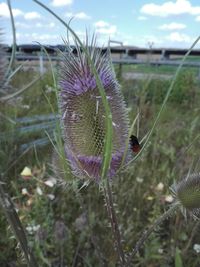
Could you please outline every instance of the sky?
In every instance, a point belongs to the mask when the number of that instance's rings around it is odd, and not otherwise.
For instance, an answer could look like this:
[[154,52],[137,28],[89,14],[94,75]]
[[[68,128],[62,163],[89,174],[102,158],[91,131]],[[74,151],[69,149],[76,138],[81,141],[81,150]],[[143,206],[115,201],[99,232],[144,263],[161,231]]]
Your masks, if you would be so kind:
[[[109,40],[114,41],[121,42],[125,45],[143,47],[147,48],[151,46],[157,48],[164,47],[171,48],[175,47],[184,48],[188,48],[200,34],[200,0],[173,0],[169,1],[157,0],[68,0],[40,0],[66,22],[72,20],[70,24],[72,28],[83,41],[87,32],[91,37],[94,32],[97,36],[98,44],[107,46]],[[16,29],[17,40],[17,44],[34,44],[37,42],[50,45],[63,44],[63,39],[67,39],[67,32],[63,25],[54,17],[41,7],[31,0],[10,0],[14,16]],[[0,0],[0,20],[4,35],[3,34],[4,43],[12,44],[12,34],[9,13],[6,0]],[[70,43],[73,43],[73,38],[69,36]],[[196,48],[200,48],[199,44]]]

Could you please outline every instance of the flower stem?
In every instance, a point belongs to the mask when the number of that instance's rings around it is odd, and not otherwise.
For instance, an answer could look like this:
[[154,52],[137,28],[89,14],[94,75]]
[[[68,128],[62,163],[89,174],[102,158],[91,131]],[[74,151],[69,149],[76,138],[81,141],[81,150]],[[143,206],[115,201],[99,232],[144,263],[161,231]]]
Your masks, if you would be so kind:
[[130,265],[132,259],[139,250],[141,247],[149,237],[156,227],[160,225],[163,221],[173,214],[177,209],[179,205],[179,203],[176,203],[172,206],[163,214],[147,229],[145,230],[135,245],[135,246],[131,254],[127,260],[125,267],[131,266]]
[[117,252],[121,265],[122,266],[124,266],[125,262],[125,257],[122,246],[121,235],[119,229],[117,218],[113,202],[112,193],[110,186],[109,178],[108,180],[107,178],[106,184],[107,185],[103,187],[104,191],[105,199],[108,213],[110,220],[114,238],[115,240]]

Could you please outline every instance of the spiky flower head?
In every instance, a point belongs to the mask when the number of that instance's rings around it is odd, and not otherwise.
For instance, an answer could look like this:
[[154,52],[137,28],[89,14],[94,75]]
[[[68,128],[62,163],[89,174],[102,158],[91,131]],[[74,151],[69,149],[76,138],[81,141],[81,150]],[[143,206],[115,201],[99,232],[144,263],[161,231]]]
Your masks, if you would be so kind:
[[[95,77],[92,73],[86,53],[81,51],[77,45],[76,50],[76,55],[71,52],[64,56],[61,74],[60,84],[61,88],[60,99],[66,155],[75,174],[82,177],[87,176],[99,181],[101,174],[101,169],[106,130],[105,121],[106,117],[104,108]],[[123,99],[120,91],[120,87],[117,81],[112,67],[109,53],[103,53],[102,49],[96,48],[93,42],[89,47],[88,42],[85,47],[98,73],[108,100],[112,114],[113,138],[112,157],[108,174],[111,178],[120,167],[124,153],[126,140],[128,136],[128,118]]]
[[180,203],[185,215],[187,211],[188,212],[193,216],[195,217],[199,217],[200,213],[200,175],[199,173],[197,174],[191,174],[187,176],[172,188],[174,194],[177,201]]

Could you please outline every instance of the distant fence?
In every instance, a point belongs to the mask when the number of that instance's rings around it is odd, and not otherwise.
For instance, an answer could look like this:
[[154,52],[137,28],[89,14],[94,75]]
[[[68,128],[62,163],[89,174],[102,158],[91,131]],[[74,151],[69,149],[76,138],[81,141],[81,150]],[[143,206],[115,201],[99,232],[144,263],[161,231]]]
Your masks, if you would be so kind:
[[[119,55],[119,58],[114,57],[111,49],[111,56],[113,64],[118,64],[120,67],[120,71],[122,69],[122,65],[141,64],[148,64],[154,66],[160,66],[164,65],[169,66],[179,66],[181,62],[181,60],[163,59],[165,58],[155,59],[154,60],[153,55],[149,55],[149,59],[138,59],[129,55],[123,53],[121,54],[116,54]],[[25,54],[23,55],[17,54],[15,58],[19,62],[23,62],[25,66],[27,62],[38,62],[37,67],[39,69],[40,73],[44,73],[45,69],[44,64],[49,61],[49,59],[45,54],[41,53],[37,55],[29,54]],[[189,60],[184,62],[183,67],[192,67],[197,68],[199,69],[199,73],[198,78],[200,78],[200,61],[195,61]],[[58,56],[56,55],[50,55],[50,60],[54,62],[58,62],[62,59]],[[10,54],[7,54],[8,59],[10,58]],[[33,67],[33,65],[29,65],[29,67]]]
[[[37,115],[30,117],[26,117],[18,118],[15,120],[16,124],[16,128],[12,131],[9,133],[0,132],[0,142],[6,141],[9,138],[14,138],[14,139],[19,141],[20,144],[19,149],[21,151],[32,148],[36,146],[44,146],[50,143],[51,139],[55,139],[53,134],[56,126],[56,122],[60,123],[59,122],[59,115],[55,114],[48,114],[46,115]],[[28,135],[30,140],[26,143],[23,143],[23,138],[22,137],[26,136]],[[37,138],[34,137],[36,134]]]
[[[148,60],[136,59],[128,57],[127,58],[123,57],[125,58],[118,58],[120,59],[113,58],[112,61],[115,64],[148,64],[146,63],[153,65],[167,65],[176,66],[180,65],[181,61],[179,60],[166,60],[162,59],[154,60],[152,59]],[[15,57],[17,61],[40,61],[42,58],[42,61],[49,61],[49,58],[45,55],[16,55],[16,57]],[[184,66],[196,67],[200,67],[200,60],[199,62],[195,61],[185,61],[184,64]],[[50,56],[50,59],[53,61],[60,61],[61,59],[60,57],[56,56]],[[10,56],[7,57],[10,58]]]
[[[122,46],[118,46],[110,47],[111,54],[119,54],[126,57],[128,56],[134,58],[138,58],[139,55],[146,55],[150,54],[153,55],[157,55],[162,59],[169,59],[173,56],[183,56],[187,53],[188,49],[172,48],[142,48],[131,46],[126,46],[120,45]],[[17,51],[18,53],[27,54],[38,54],[42,52],[43,51],[41,46],[37,44],[27,44],[23,45],[17,45]],[[66,52],[72,51],[74,53],[78,52],[77,51],[75,46],[66,47],[66,45],[46,45],[44,46],[49,55],[57,55],[58,50],[59,51]],[[200,56],[200,49],[193,49],[190,53],[191,56]],[[11,53],[12,49],[12,47],[7,46],[5,49],[7,53]],[[108,48],[104,48],[103,47],[102,52],[106,52]],[[118,42],[116,43],[120,43],[122,42]]]

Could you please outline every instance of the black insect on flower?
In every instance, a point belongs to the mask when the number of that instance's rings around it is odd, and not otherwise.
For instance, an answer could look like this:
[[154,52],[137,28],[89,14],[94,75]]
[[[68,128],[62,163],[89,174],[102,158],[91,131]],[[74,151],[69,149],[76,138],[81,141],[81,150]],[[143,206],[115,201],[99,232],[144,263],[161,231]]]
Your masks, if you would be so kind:
[[141,149],[141,145],[139,143],[138,139],[135,135],[131,135],[130,138],[130,147],[132,151],[132,152],[137,154]]

